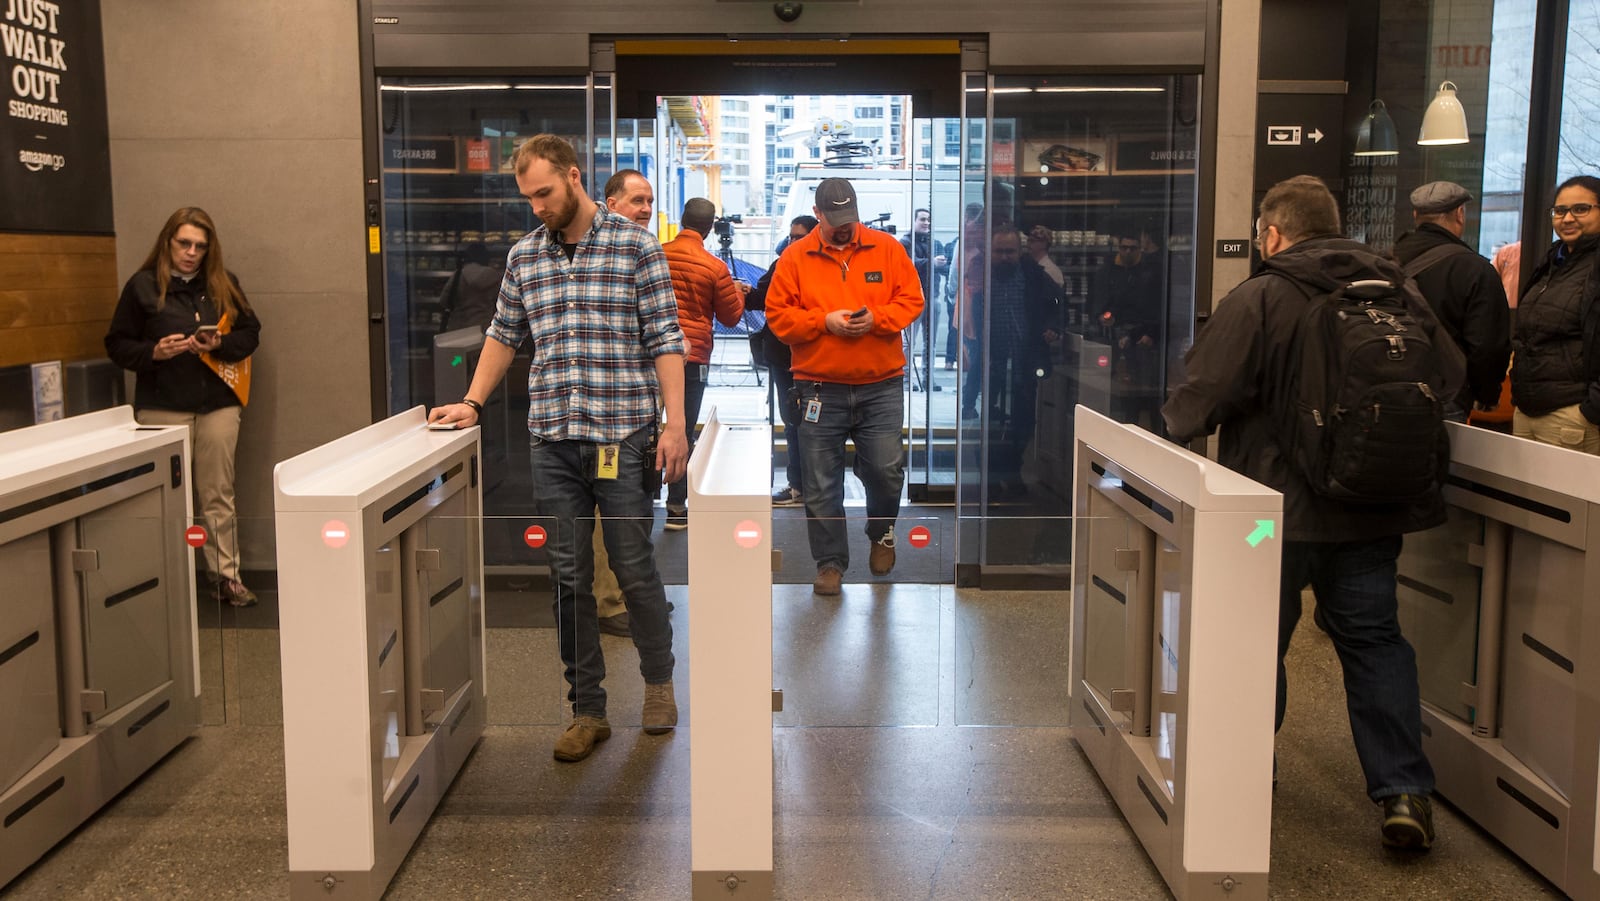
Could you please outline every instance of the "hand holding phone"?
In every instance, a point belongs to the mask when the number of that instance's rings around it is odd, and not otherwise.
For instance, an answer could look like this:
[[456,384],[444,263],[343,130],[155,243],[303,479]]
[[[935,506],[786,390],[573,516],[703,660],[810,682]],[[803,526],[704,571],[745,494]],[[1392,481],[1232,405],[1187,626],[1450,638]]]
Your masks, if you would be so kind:
[[850,319],[859,319],[863,317],[867,314],[868,310],[867,306],[863,306],[850,314]]
[[209,338],[219,336],[219,325],[211,325],[201,325],[196,328],[195,333],[196,337]]

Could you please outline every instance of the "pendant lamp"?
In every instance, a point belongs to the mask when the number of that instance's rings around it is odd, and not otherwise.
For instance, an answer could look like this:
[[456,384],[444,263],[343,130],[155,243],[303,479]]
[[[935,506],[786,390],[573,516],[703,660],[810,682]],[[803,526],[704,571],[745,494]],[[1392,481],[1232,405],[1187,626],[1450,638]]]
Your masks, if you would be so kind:
[[1455,145],[1468,143],[1469,137],[1465,111],[1457,97],[1457,87],[1453,82],[1444,81],[1435,97],[1429,105],[1424,116],[1417,144],[1424,146]]
[[1360,126],[1353,155],[1360,157],[1393,156],[1398,155],[1398,142],[1395,127],[1381,99],[1374,99],[1369,107],[1369,112]]

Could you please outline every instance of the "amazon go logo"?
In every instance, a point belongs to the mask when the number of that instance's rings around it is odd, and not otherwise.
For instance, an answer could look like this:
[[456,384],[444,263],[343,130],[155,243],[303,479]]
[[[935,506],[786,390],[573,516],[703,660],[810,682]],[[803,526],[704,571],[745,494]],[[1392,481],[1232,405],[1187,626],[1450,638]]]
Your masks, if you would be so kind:
[[19,151],[19,160],[24,167],[33,172],[39,172],[46,168],[58,171],[66,166],[66,161],[63,155],[24,149]]

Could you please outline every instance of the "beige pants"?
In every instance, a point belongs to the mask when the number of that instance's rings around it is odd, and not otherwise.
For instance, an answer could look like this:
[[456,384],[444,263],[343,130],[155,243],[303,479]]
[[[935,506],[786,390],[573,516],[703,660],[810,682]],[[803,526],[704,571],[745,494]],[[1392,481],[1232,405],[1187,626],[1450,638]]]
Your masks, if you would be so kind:
[[1553,445],[1600,456],[1600,426],[1588,421],[1580,411],[1578,405],[1572,405],[1541,416],[1530,416],[1517,409],[1513,417],[1513,434],[1517,437],[1530,439]]
[[596,507],[592,541],[594,561],[594,575],[592,590],[597,602],[598,616],[602,618],[611,617],[626,611],[623,595],[615,575],[609,565],[609,558],[604,544],[599,507]]
[[149,425],[184,425],[189,427],[193,458],[192,479],[198,514],[210,534],[204,548],[207,569],[218,579],[240,580],[235,500],[235,457],[242,407],[231,406],[203,414],[151,408],[136,410],[135,417],[139,423]]

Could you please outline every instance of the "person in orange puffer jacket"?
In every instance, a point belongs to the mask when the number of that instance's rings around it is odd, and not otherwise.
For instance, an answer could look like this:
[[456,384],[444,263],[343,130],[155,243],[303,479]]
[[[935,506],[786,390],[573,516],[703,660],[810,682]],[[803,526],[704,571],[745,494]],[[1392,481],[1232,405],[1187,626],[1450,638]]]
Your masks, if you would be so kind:
[[[716,216],[715,206],[706,198],[692,198],[685,203],[679,236],[663,244],[678,305],[679,324],[687,346],[685,358],[685,412],[692,454],[700,407],[709,378],[709,367],[713,336],[713,319],[730,328],[739,322],[744,310],[742,289],[733,280],[725,263],[706,249],[704,241],[711,232]],[[666,530],[687,529],[687,476],[668,485]]]

